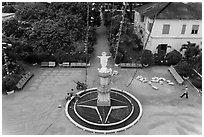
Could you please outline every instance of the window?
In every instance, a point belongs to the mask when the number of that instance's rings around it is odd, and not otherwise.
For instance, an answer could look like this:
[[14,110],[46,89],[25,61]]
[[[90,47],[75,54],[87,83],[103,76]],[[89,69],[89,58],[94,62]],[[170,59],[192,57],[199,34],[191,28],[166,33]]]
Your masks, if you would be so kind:
[[197,34],[198,32],[199,25],[194,25],[192,26],[192,30],[191,34]]
[[186,26],[187,25],[183,25],[182,27],[181,34],[185,34]]
[[165,24],[164,26],[163,24],[163,29],[162,34],[169,34],[170,26],[170,25]]

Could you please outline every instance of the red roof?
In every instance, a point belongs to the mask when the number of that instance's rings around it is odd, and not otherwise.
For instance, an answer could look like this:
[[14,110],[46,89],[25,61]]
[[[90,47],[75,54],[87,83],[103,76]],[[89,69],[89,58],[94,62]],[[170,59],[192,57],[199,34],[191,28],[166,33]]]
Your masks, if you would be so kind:
[[157,19],[194,19],[199,20],[197,19],[202,19],[202,3],[190,3],[192,2],[187,3],[177,2],[173,2],[169,4],[168,2],[153,2],[137,8],[134,10],[138,11],[141,14],[150,18],[153,18],[155,14],[156,14],[166,6],[167,6],[157,17]]

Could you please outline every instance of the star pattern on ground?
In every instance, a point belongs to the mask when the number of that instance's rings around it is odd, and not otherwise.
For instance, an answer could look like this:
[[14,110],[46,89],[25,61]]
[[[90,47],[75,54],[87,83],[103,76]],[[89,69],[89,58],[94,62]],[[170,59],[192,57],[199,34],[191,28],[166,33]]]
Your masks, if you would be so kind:
[[94,99],[91,99],[81,102],[77,104],[77,107],[81,107],[85,108],[94,109],[97,113],[100,120],[100,123],[105,124],[109,123],[108,122],[108,119],[112,111],[115,110],[124,108],[128,108],[130,106],[126,103],[128,102],[124,102],[113,98],[111,98],[111,106],[97,106],[97,98],[92,98]]

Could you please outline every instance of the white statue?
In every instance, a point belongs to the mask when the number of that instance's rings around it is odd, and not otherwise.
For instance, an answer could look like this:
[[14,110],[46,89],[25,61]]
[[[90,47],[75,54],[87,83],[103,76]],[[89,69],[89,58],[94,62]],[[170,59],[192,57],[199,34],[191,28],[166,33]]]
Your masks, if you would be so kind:
[[100,68],[102,69],[98,69],[99,71],[99,72],[103,73],[107,73],[113,70],[111,68],[109,69],[107,68],[107,64],[108,60],[111,56],[105,56],[107,55],[106,52],[102,52],[102,56],[98,56],[99,60],[100,58],[100,63],[102,67]]

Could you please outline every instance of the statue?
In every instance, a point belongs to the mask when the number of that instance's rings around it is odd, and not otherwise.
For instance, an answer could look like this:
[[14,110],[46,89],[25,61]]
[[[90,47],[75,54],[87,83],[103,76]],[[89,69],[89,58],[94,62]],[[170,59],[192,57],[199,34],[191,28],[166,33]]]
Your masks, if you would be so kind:
[[111,68],[107,68],[108,59],[112,56],[105,56],[107,55],[106,52],[102,52],[102,56],[98,56],[98,57],[100,60],[101,68],[98,68],[98,72],[100,73],[98,73],[100,80],[100,85],[97,90],[98,92],[97,102],[97,106],[109,106],[111,105],[110,94],[110,78],[112,73],[112,69]]
[[98,56],[98,57],[100,60],[101,68],[99,69],[98,67],[99,72],[104,73],[109,73],[113,70],[110,68],[109,70],[107,67],[108,58],[112,57],[110,56],[105,56],[107,55],[106,52],[102,52],[102,56]]

